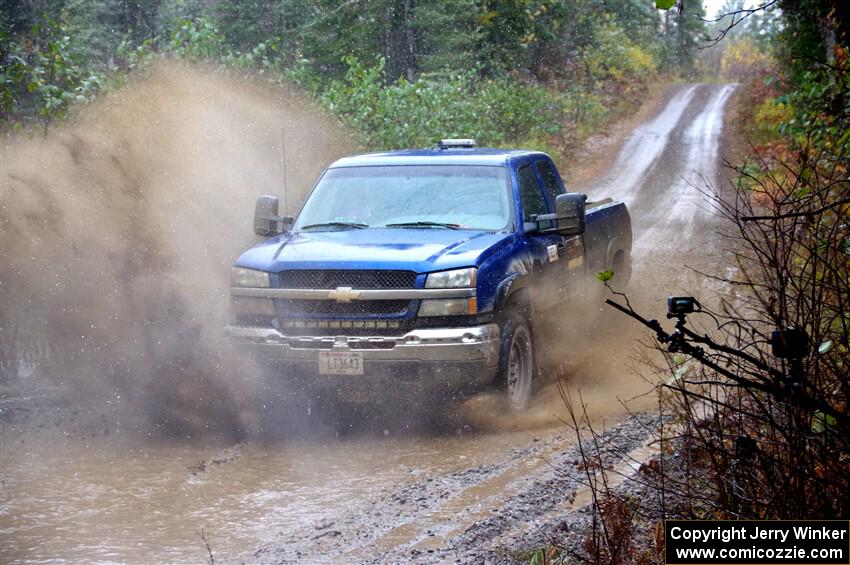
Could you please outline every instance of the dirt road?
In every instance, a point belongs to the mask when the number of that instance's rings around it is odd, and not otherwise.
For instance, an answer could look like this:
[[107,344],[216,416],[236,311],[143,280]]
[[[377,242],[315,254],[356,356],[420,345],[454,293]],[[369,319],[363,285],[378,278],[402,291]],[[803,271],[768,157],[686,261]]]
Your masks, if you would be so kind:
[[660,113],[637,128],[625,144],[609,172],[586,189],[591,194],[613,194],[625,201],[632,215],[635,239],[633,247],[636,283],[640,294],[645,296],[649,280],[662,281],[664,290],[688,290],[699,293],[705,281],[682,269],[682,265],[698,266],[712,263],[711,255],[717,252],[712,231],[718,225],[700,191],[721,185],[721,138],[724,108],[735,87],[731,85],[684,85],[672,90]]
[[[61,399],[48,406],[48,417],[30,414],[44,409],[42,389],[32,393],[23,384],[18,391],[6,391],[3,404],[0,554],[4,563],[52,562],[75,563],[196,563],[207,561],[206,538],[217,562],[282,563],[509,562],[522,558],[522,550],[544,543],[548,536],[568,535],[574,523],[564,517],[581,514],[588,501],[571,432],[553,416],[562,409],[552,386],[545,390],[528,416],[510,421],[491,417],[490,399],[481,396],[453,409],[456,415],[435,433],[378,421],[377,434],[340,438],[328,433],[304,434],[290,441],[247,441],[229,445],[156,441],[115,424],[114,413],[95,426]],[[722,255],[713,231],[717,223],[689,183],[718,183],[723,111],[734,87],[722,85],[679,85],[669,89],[659,111],[628,138],[605,175],[582,188],[594,197],[609,196],[626,200],[632,213],[635,238],[632,296],[636,305],[657,316],[665,295],[687,291],[698,295],[713,289],[682,265],[713,266]],[[603,434],[607,462],[628,472],[628,461],[644,458],[652,416],[625,417],[620,401],[638,396],[632,407],[646,405],[639,395],[650,387],[627,369],[629,338],[620,329],[596,347],[585,344],[565,360],[571,389],[580,393]]]

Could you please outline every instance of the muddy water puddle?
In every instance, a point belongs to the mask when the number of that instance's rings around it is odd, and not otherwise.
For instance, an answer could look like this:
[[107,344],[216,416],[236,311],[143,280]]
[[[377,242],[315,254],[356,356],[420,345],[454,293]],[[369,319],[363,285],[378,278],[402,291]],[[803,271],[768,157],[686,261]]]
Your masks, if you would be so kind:
[[525,445],[547,431],[439,437],[371,438],[298,442],[272,445],[242,444],[228,447],[134,444],[108,438],[91,444],[80,440],[63,442],[31,441],[18,445],[4,440],[0,542],[4,563],[204,563],[208,556],[199,532],[203,530],[217,559],[253,552],[257,547],[292,535],[320,537],[339,514],[373,506],[383,492],[501,458],[512,446]]

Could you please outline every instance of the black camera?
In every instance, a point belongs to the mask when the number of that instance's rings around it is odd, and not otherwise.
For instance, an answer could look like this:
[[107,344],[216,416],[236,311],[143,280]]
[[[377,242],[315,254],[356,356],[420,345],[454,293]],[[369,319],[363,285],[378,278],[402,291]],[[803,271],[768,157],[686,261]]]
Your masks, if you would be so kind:
[[803,329],[794,327],[788,327],[781,330],[772,331],[770,341],[773,355],[778,358],[789,359],[799,359],[808,355],[809,351],[808,335]]
[[700,311],[701,308],[699,303],[694,297],[668,297],[667,302],[667,306],[668,310],[667,314],[668,318],[680,316]]

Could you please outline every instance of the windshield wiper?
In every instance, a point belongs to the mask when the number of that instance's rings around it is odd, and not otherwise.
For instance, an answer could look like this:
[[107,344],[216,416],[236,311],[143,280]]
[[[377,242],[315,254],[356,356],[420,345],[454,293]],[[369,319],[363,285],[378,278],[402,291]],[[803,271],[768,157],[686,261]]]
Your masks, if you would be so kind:
[[400,228],[409,227],[439,227],[457,230],[461,228],[460,224],[443,223],[427,221],[418,221],[416,222],[408,222],[387,224],[382,227],[402,227]]
[[368,224],[349,222],[339,222],[335,221],[333,222],[316,223],[303,226],[299,229],[304,230],[314,228],[327,227],[350,228],[362,229],[369,227]]

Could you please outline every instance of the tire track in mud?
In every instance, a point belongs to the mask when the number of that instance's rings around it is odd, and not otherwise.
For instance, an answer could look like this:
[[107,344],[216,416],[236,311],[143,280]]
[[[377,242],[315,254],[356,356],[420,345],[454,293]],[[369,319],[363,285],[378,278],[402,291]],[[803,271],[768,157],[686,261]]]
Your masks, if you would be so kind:
[[[348,509],[333,520],[321,519],[281,538],[275,546],[260,549],[241,562],[262,563],[366,563],[370,564],[407,562],[428,563],[457,562],[467,563],[494,562],[514,562],[511,548],[546,544],[546,531],[555,532],[563,528],[563,516],[558,509],[568,508],[585,488],[586,476],[580,462],[579,450],[575,445],[565,450],[563,443],[574,441],[561,434],[535,440],[530,447],[514,449],[503,459],[442,475],[425,477],[402,487],[388,487],[356,507]],[[631,417],[601,435],[599,439],[603,465],[615,466],[642,445],[657,419],[653,416],[644,414]],[[480,492],[490,496],[475,497]]]
[[378,551],[385,552],[392,550],[409,537],[429,538],[448,531],[446,523],[435,523],[435,531],[418,531],[418,523],[435,516],[446,506],[458,505],[467,511],[465,495],[469,489],[500,477],[520,467],[529,458],[539,458],[543,452],[555,450],[562,436],[554,436],[545,441],[534,441],[530,447],[512,449],[508,454],[493,461],[486,461],[471,467],[442,474],[422,476],[407,484],[388,486],[343,512],[333,521],[323,517],[303,527],[308,533],[292,532],[284,536],[282,547],[264,548],[253,554],[252,558],[264,563],[277,563],[295,561],[309,556],[311,562],[358,562],[368,560]]
[[722,132],[722,111],[733,90],[733,85],[699,87],[693,110],[697,110],[697,103],[702,105],[701,111],[691,113],[689,125],[675,128],[666,149],[659,155],[657,169],[649,179],[631,187],[631,208],[636,219],[635,232],[639,235],[635,240],[634,249],[639,259],[650,259],[654,256],[692,250],[694,244],[702,245],[707,242],[701,237],[706,229],[715,223],[708,203],[701,191],[718,188],[721,183],[718,167],[720,136]]
[[694,96],[697,86],[692,85],[673,92],[669,99],[657,115],[645,123],[637,127],[625,143],[609,171],[580,190],[586,192],[593,198],[601,198],[614,195],[626,203],[627,207],[631,210],[638,192],[645,180],[657,167],[659,158],[667,146],[671,135]]
[[706,194],[722,189],[726,181],[720,165],[724,110],[738,85],[732,84],[691,84],[671,87],[668,101],[658,115],[636,129],[623,147],[610,172],[580,188],[594,198],[609,196],[626,201],[631,215],[634,240],[632,252],[633,264],[632,282],[629,294],[643,312],[663,318],[663,296],[684,292],[695,296],[716,294],[726,289],[691,270],[708,271],[723,264],[724,250],[716,233],[724,223],[715,214]]
[[[513,562],[517,556],[516,548],[542,546],[548,541],[547,531],[554,533],[564,528],[564,515],[559,510],[572,504],[578,494],[586,489],[586,475],[581,465],[578,446],[574,445],[565,451],[561,447],[547,455],[538,454],[544,464],[536,465],[534,471],[515,478],[505,486],[505,491],[510,494],[494,512],[461,531],[452,531],[444,539],[422,538],[396,548],[394,553],[370,560],[365,563],[388,563],[407,559],[421,563],[437,563],[446,562],[479,563],[485,560],[489,563]],[[656,420],[651,415],[639,415],[624,421],[599,437],[602,465],[615,466],[642,444]]]

